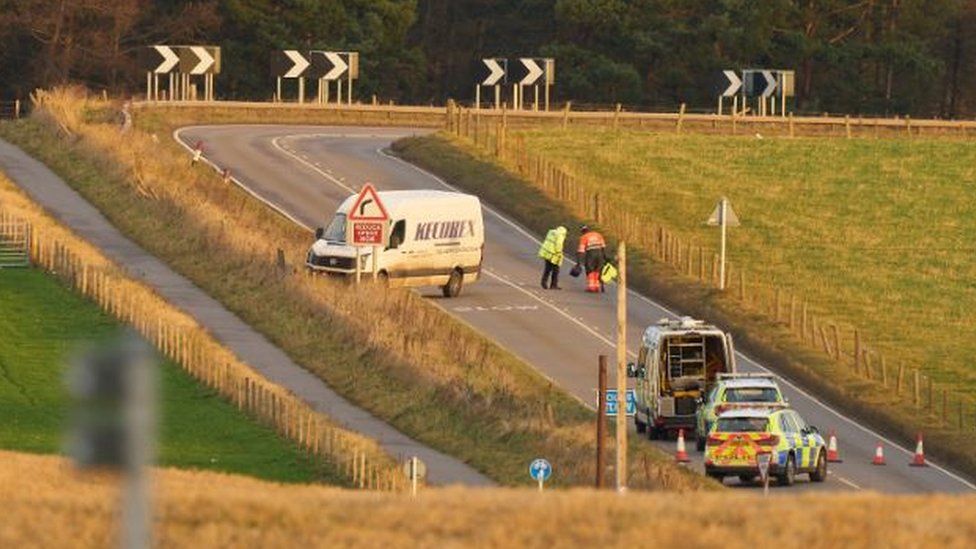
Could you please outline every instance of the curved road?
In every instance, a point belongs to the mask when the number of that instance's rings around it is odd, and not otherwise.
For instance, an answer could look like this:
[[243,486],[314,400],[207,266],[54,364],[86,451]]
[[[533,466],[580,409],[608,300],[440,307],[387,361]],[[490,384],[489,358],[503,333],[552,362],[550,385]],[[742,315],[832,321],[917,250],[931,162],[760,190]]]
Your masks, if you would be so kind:
[[[539,242],[532,234],[486,205],[485,210],[486,249],[483,276],[479,283],[466,287],[459,299],[441,299],[438,288],[424,289],[422,294],[512,351],[592,408],[596,399],[596,359],[600,353],[614,356],[615,291],[600,295],[584,294],[581,279],[563,278],[561,292],[543,291],[538,284],[542,265],[536,256]],[[190,144],[203,141],[206,159],[217,169],[229,168],[238,184],[302,226],[311,230],[328,222],[338,204],[369,180],[380,190],[453,188],[448,183],[388,154],[385,149],[398,138],[430,131],[409,129],[262,125],[258,126],[204,126],[179,129],[173,136],[189,149]],[[786,382],[783,387],[791,403],[808,422],[825,433],[835,430],[843,463],[831,464],[827,483],[808,483],[804,474],[790,491],[865,490],[892,492],[968,492],[976,489],[971,482],[934,464],[927,468],[907,467],[913,453],[824,405],[798,387]],[[633,353],[645,326],[677,314],[632,291],[628,300],[628,345]],[[741,371],[765,371],[764,367],[740,353],[737,359]],[[869,464],[879,441],[884,444],[888,466]],[[688,445],[694,467],[701,469],[701,454],[694,452],[693,440]],[[674,452],[673,442],[654,442],[666,451]],[[739,481],[727,478],[726,485],[737,486]]]

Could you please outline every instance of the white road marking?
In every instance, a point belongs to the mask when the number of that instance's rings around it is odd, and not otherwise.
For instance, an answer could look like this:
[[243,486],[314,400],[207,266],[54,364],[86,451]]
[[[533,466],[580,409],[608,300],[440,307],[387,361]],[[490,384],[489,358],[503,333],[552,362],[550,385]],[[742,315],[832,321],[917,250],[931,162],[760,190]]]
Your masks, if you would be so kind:
[[852,488],[856,490],[862,490],[861,486],[860,486],[853,482],[849,480],[830,471],[828,473],[842,483],[847,485]]
[[526,311],[535,311],[539,309],[539,307],[535,305],[494,305],[489,307],[479,306],[456,306],[452,308],[453,311],[458,312],[502,312],[517,311],[521,312]]
[[[784,383],[814,403],[828,411],[839,419],[860,430],[883,441],[907,455],[913,455],[915,451],[903,447],[886,437],[842,414],[800,388],[780,374],[775,373]],[[292,154],[277,145],[276,140],[283,138],[317,137],[338,137],[347,138],[368,136],[351,134],[294,134],[272,138],[272,144],[281,151],[309,167],[330,181],[354,194],[356,192],[332,176]],[[489,271],[484,269],[488,275],[524,293],[547,306],[613,348],[614,343],[588,327],[579,320],[569,315],[535,295]],[[231,180],[251,195],[285,217],[311,232],[313,229],[298,220],[280,207],[259,195],[232,176]],[[380,148],[375,151],[380,155],[406,165],[456,192],[462,192],[430,172],[384,151]],[[510,220],[492,208],[483,204],[484,209],[502,222],[508,225],[537,245],[541,245],[541,241],[515,222]],[[932,461],[928,460],[930,466],[972,490],[976,490],[976,485]],[[628,294],[662,310],[674,318],[681,316],[666,307],[633,290],[628,290]],[[173,138],[192,155],[194,149],[180,138],[181,131],[197,128],[217,128],[226,126],[188,126],[174,130]],[[737,355],[750,362],[763,371],[772,373],[770,369],[739,351],[735,351]],[[219,174],[222,170],[204,156],[203,160]],[[375,137],[393,137],[391,134]],[[628,356],[636,356],[633,352],[628,352]],[[541,372],[543,376],[552,381],[550,377]],[[589,408],[594,408],[577,398]]]

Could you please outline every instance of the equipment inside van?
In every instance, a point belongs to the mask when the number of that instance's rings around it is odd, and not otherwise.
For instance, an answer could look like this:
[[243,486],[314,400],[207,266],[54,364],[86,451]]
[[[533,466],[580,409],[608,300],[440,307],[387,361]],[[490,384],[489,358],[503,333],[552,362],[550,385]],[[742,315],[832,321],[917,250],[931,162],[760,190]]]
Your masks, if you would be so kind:
[[629,365],[628,375],[637,379],[635,421],[638,432],[648,432],[651,439],[662,437],[667,431],[682,429],[689,433],[695,429],[697,407],[701,396],[711,389],[720,374],[736,372],[732,336],[715,327],[689,317],[676,320],[664,319],[646,329],[642,338],[637,363]]
[[[462,287],[478,279],[483,258],[484,226],[480,202],[477,197],[461,193],[429,190],[412,191],[387,191],[377,193],[390,218],[385,227],[385,245],[379,248],[378,258],[373,257],[373,248],[363,248],[359,254],[360,272],[371,273],[375,260],[379,278],[392,286],[440,286],[445,297],[454,297],[460,294]],[[306,264],[310,270],[341,276],[353,275],[356,271],[356,249],[346,243],[347,215],[356,198],[353,194],[341,204],[327,227],[316,229],[316,239],[308,253]]]

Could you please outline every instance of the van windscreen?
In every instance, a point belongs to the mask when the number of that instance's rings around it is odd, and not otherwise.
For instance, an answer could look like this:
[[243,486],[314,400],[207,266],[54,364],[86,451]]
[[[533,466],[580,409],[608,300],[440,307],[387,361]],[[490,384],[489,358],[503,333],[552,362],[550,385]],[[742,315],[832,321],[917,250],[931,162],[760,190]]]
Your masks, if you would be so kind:
[[332,220],[324,232],[323,239],[332,242],[345,243],[346,221],[346,215],[339,213]]

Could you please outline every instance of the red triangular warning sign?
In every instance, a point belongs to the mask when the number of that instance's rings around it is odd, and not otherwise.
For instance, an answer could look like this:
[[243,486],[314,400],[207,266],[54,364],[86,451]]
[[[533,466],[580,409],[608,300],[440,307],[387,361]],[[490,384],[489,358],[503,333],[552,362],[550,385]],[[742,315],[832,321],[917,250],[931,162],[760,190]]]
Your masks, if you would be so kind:
[[367,182],[361,190],[347,216],[347,219],[351,221],[385,221],[390,218],[378,195],[376,190],[371,183]]

